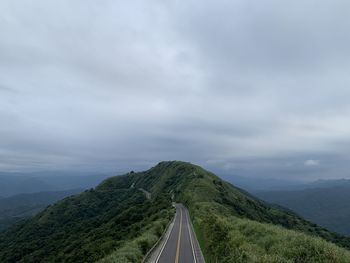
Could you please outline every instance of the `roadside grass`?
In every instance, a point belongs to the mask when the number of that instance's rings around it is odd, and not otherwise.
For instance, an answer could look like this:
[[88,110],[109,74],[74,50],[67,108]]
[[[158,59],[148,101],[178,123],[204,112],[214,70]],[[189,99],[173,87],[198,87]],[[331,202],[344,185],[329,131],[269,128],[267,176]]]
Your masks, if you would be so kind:
[[173,193],[176,201],[185,204],[189,210],[196,233],[207,263],[278,263],[343,263],[350,262],[350,251],[331,243],[334,242],[341,246],[350,247],[350,239],[335,234],[305,220],[290,212],[272,207],[256,198],[248,193],[225,182],[213,174],[199,167],[180,162],[162,163],[147,175],[147,180],[157,182],[157,174],[161,176],[161,180],[153,186],[152,191],[156,192],[160,189]]
[[199,241],[202,247],[207,263],[215,262],[226,263],[230,262],[239,263],[325,263],[345,263],[350,262],[350,252],[320,238],[312,236],[293,230],[288,230],[282,227],[270,224],[256,222],[252,220],[239,218],[234,216],[229,217],[212,214],[209,216],[204,212],[197,215],[196,220],[195,227]]
[[[180,201],[186,204],[189,209],[192,221],[205,258],[207,263],[331,263],[350,263],[350,251],[334,244],[330,241],[342,241],[342,239],[337,240],[337,236],[333,237],[331,233],[290,213],[267,206],[250,195],[225,182],[218,180],[216,176],[198,168],[189,176],[197,180],[190,180],[179,197]],[[320,237],[326,237],[328,241]]]
[[175,212],[164,211],[164,217],[157,220],[153,222],[145,228],[142,234],[134,239],[130,241],[124,243],[121,247],[117,249],[109,255],[102,259],[97,262],[100,263],[131,263],[140,262],[146,254],[158,240],[164,232],[174,213]]

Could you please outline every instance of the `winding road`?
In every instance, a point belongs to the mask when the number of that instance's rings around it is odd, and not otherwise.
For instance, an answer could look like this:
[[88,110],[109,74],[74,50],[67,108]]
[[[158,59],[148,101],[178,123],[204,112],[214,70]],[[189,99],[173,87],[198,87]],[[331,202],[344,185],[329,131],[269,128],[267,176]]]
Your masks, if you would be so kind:
[[154,262],[157,263],[203,263],[204,261],[199,245],[194,233],[187,209],[181,204],[176,204],[176,213],[173,225],[171,230],[165,238],[163,242],[160,247],[160,251],[157,252],[157,256]]

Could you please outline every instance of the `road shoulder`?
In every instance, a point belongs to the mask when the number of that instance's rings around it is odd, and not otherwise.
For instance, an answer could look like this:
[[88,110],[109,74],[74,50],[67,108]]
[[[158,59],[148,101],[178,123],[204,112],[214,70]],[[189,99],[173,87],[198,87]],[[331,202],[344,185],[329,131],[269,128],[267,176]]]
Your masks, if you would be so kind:
[[156,245],[151,251],[148,257],[142,262],[149,263],[156,263],[157,258],[161,251],[168,239],[172,231],[174,224],[176,216],[176,212],[165,233],[160,239],[157,243]]

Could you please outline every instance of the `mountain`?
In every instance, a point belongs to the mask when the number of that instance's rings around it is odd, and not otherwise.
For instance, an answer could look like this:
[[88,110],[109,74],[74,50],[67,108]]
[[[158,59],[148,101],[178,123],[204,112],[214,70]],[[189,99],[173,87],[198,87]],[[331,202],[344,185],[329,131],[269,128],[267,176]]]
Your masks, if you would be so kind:
[[314,181],[287,180],[272,178],[261,177],[243,176],[232,174],[220,173],[220,177],[231,183],[252,193],[275,191],[284,191],[301,190],[313,188],[326,188],[346,185],[350,186],[350,179],[321,179]]
[[52,192],[43,192],[28,194],[21,194],[5,198],[0,198],[0,231],[4,229],[8,226],[21,219],[33,216],[50,204],[51,204],[67,196],[73,195],[83,191],[79,189],[75,189],[73,190],[62,191]]
[[238,187],[242,188],[250,192],[266,191],[279,190],[294,190],[308,187],[308,183],[300,181],[292,180],[284,180],[272,178],[249,177],[229,174],[220,173],[220,177],[223,179],[233,184]]
[[306,188],[326,188],[344,186],[349,186],[350,188],[350,179],[346,179],[342,178],[344,179],[336,179],[322,180],[318,180],[308,184]]
[[60,171],[56,172],[43,172],[37,173],[32,173],[32,177],[40,180],[51,186],[53,186],[60,190],[77,189],[88,189],[96,186],[103,180],[111,176],[107,174],[87,174],[83,172]]
[[91,175],[86,175],[81,173],[75,172],[48,172],[26,173],[6,173],[2,172],[0,175],[0,196],[7,197],[19,194],[26,193],[34,193],[46,191],[61,191],[73,189],[88,189],[95,186],[104,179],[109,176],[101,174]]
[[11,173],[0,173],[0,195],[5,197],[22,193],[31,193],[43,191],[53,191],[58,190],[54,186],[47,183],[37,178],[27,176],[23,174]]
[[[315,184],[318,186],[323,186],[323,188],[312,188],[294,191],[277,191],[257,192],[256,195],[268,202],[278,204],[294,211],[307,219],[333,231],[350,236],[350,185],[345,183],[346,181],[340,186],[334,182],[322,182],[322,184]],[[326,186],[330,184],[330,188]]]
[[33,218],[11,227],[0,236],[0,262],[98,262],[104,263],[115,262],[140,262],[143,256],[159,237],[174,214],[174,210],[171,205],[172,201],[183,203],[188,207],[193,224],[207,262],[350,262],[350,239],[327,230],[305,220],[289,211],[271,206],[246,192],[222,180],[215,175],[197,166],[184,162],[162,162],[145,172],[131,173],[107,179],[95,188],[78,195],[67,198],[47,208]]
[[107,180],[94,189],[87,190],[79,195],[68,197],[57,203],[48,207],[31,219],[19,223],[5,230],[0,236],[0,262],[94,262],[113,252],[115,249],[130,250],[130,262],[138,262],[133,257],[141,258],[159,237],[165,228],[173,213],[170,197],[165,193],[148,200],[143,192],[132,186],[134,176],[131,174]]

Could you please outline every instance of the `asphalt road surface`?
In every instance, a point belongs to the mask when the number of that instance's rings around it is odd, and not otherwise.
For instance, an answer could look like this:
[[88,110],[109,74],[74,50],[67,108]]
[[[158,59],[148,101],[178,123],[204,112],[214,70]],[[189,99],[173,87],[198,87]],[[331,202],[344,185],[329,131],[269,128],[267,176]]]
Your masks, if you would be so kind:
[[155,263],[198,263],[195,254],[195,247],[198,242],[195,238],[190,221],[187,209],[181,204],[176,204],[176,213],[173,227],[168,237],[163,245],[157,258]]

